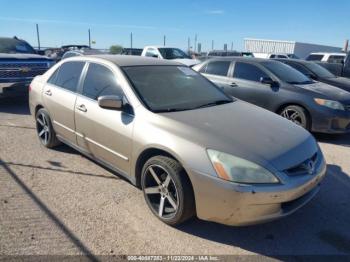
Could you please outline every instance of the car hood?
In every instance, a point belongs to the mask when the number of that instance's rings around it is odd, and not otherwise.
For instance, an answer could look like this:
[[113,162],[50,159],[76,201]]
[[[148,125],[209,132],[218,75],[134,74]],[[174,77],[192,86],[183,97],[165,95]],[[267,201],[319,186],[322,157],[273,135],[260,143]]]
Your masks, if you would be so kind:
[[45,56],[43,56],[36,54],[14,54],[0,53],[0,60],[47,60],[51,61],[51,59]]
[[182,59],[173,59],[172,61],[178,62],[188,66],[192,66],[197,64],[201,62],[200,61],[195,59],[190,59],[184,58]]
[[311,91],[315,93],[320,94],[324,97],[320,98],[325,98],[333,100],[341,101],[342,102],[346,101],[346,102],[350,101],[350,93],[340,88],[324,83],[319,82],[315,82],[311,84],[298,85],[294,85],[294,86],[307,90]]
[[328,78],[324,79],[325,82],[331,85],[337,86],[338,87],[348,92],[350,92],[350,79],[348,78],[340,77],[337,77],[333,78]]
[[318,150],[317,144],[309,132],[289,121],[273,113],[242,101],[236,101],[232,103],[200,109],[170,113],[162,113],[163,121],[158,122],[162,129],[167,129],[169,132],[206,148],[212,149],[227,153],[252,161],[265,167],[280,171],[297,165],[309,158]]

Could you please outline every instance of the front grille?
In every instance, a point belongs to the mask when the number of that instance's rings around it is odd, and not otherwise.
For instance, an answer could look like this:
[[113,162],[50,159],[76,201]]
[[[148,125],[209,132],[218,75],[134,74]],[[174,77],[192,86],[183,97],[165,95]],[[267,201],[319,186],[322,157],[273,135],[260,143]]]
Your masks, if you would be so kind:
[[[285,173],[290,176],[291,176],[310,175],[314,173],[318,160],[318,153],[315,153],[312,157],[304,161],[298,165],[289,169],[285,170]],[[313,166],[310,166],[310,163],[311,161]]]
[[46,62],[0,62],[0,70],[3,69],[17,69],[23,67],[28,67],[33,69],[42,68],[48,68],[48,63]]
[[32,69],[29,71],[22,71],[18,69],[14,70],[0,70],[0,78],[26,78],[35,77],[35,76],[44,74],[47,70],[47,68],[43,69]]

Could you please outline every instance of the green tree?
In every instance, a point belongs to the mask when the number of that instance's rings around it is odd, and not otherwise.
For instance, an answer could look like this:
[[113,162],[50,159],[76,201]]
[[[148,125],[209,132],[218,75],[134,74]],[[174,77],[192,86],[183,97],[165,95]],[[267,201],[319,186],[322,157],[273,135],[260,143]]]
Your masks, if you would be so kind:
[[109,50],[110,50],[110,53],[113,54],[120,54],[122,51],[123,47],[119,45],[112,45]]

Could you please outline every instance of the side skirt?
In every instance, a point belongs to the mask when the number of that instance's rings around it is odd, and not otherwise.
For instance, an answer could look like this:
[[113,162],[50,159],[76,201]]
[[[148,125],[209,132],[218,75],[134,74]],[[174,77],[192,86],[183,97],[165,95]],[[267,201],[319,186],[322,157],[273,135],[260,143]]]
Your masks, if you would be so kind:
[[121,176],[124,178],[129,181],[134,185],[136,186],[136,180],[135,178],[130,176],[125,172],[116,167],[115,167],[107,162],[95,157],[85,150],[78,146],[70,142],[63,138],[59,135],[56,135],[59,140],[63,143],[71,147],[79,152],[88,158],[95,162],[96,162],[106,168],[113,173],[117,173],[115,174]]

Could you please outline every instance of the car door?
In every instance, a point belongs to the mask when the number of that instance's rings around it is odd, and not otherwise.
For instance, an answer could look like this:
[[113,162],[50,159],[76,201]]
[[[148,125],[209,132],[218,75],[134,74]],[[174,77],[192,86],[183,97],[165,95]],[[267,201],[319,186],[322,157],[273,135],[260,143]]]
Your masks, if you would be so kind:
[[346,77],[350,78],[350,53],[349,53],[345,61],[344,65],[343,76]]
[[228,60],[227,61],[217,60],[210,60],[198,71],[206,77],[211,81],[213,82],[225,92],[233,86],[235,86],[235,85],[228,77],[228,76],[232,62]]
[[260,82],[261,78],[271,78],[266,71],[254,63],[251,63],[238,61],[234,63],[231,78],[231,82],[236,84],[236,86],[230,89],[228,93],[231,95],[248,102],[271,110],[272,108],[272,100],[275,94],[278,90],[273,88],[268,84],[264,84]]
[[74,113],[75,104],[77,95],[76,92],[81,78],[81,74],[85,64],[84,62],[73,61],[75,62],[65,62],[58,68],[50,78],[44,88],[43,93],[43,99],[45,108],[47,109],[50,115],[54,129],[57,135],[71,143],[76,144]]
[[92,156],[117,169],[124,174],[129,174],[129,161],[131,154],[133,122],[134,118],[132,112],[120,111],[110,109],[106,109],[99,107],[97,100],[99,96],[112,95],[116,95],[122,97],[127,101],[122,89],[118,83],[118,79],[112,69],[105,65],[91,62],[88,66],[81,89],[77,98],[75,110],[75,117],[77,138],[78,146]]

